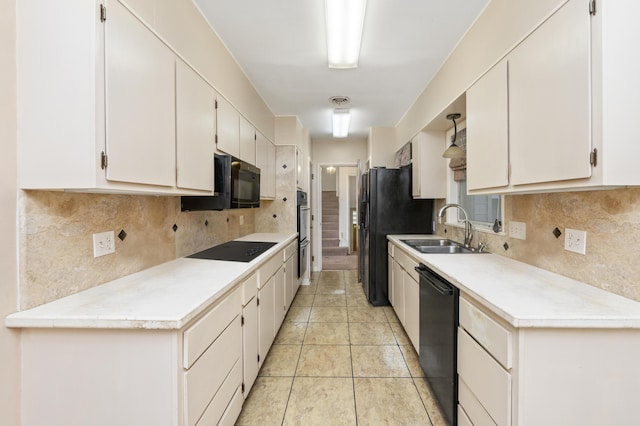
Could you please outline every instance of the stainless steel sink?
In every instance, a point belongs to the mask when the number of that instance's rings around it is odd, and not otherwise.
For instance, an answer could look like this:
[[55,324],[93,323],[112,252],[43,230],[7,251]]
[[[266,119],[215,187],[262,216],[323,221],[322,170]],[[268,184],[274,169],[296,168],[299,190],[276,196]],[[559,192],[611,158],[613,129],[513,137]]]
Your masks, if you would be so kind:
[[470,248],[465,247],[461,244],[451,240],[445,239],[408,239],[406,240],[400,240],[421,253],[445,253],[450,254],[457,253],[464,254],[479,253]]
[[473,250],[463,246],[451,245],[449,246],[414,246],[413,248],[417,250],[422,253],[474,253]]
[[403,242],[413,247],[418,246],[456,246],[461,245],[454,241],[446,239],[408,239],[406,240],[400,240]]

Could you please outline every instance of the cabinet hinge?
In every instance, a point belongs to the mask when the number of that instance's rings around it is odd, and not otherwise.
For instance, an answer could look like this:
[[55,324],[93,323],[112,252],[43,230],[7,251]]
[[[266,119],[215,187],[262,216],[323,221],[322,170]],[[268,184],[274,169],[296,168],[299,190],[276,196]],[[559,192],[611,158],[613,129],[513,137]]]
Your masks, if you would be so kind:
[[311,177],[311,179],[314,180],[315,178],[314,174],[312,172]]
[[258,354],[257,356],[258,364],[260,361],[260,354]]
[[598,166],[597,165],[597,152],[598,154],[597,148],[594,148],[592,152],[590,154],[590,164],[594,167]]
[[241,316],[241,326],[244,326],[245,322],[244,316]]
[[101,22],[105,22],[106,20],[106,6],[103,4],[101,4],[100,7],[100,20]]
[[245,391],[245,383],[243,382],[242,381],[241,388],[242,393],[246,392]]
[[101,169],[106,169],[108,165],[108,158],[105,152],[103,152],[105,151],[101,152]]
[[260,304],[260,300],[261,299],[257,298],[257,306],[261,305]]
[[595,16],[597,12],[596,5],[596,0],[591,0],[589,3],[589,13],[594,16]]
[[311,261],[313,262],[315,260],[313,255],[312,257],[311,255]]
[[215,143],[218,144],[218,136],[216,133],[215,138]]
[[214,102],[214,108],[217,109],[218,109],[218,105],[217,98]]

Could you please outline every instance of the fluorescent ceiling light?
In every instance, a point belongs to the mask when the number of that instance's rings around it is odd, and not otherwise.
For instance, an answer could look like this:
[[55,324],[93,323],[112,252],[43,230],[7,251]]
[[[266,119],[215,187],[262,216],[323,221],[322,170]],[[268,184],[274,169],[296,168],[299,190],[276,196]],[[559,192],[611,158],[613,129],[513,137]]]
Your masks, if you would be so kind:
[[349,109],[343,108],[334,109],[332,122],[333,124],[333,137],[338,138],[344,138],[348,136],[348,133],[350,121],[350,114]]
[[327,37],[328,61],[330,68],[357,68],[358,62],[366,4],[366,0],[325,0],[326,27]]

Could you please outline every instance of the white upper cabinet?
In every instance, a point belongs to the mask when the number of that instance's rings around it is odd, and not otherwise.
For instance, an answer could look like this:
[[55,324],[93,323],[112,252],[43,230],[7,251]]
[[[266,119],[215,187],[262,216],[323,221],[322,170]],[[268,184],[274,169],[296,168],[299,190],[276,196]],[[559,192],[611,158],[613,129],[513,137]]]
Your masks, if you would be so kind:
[[636,2],[596,2],[595,13],[590,13],[591,2],[587,0],[569,0],[528,36],[497,65],[477,81],[467,92],[467,117],[468,183],[469,193],[542,192],[633,185],[640,185],[640,174],[635,173],[635,160],[640,154],[640,147],[628,136],[630,123],[640,114],[640,98],[628,94],[640,92],[640,62],[623,47],[629,40],[640,39],[640,29],[632,19],[640,10]]
[[503,61],[495,66],[467,91],[466,99],[467,117],[466,121],[467,137],[467,185],[469,191],[479,189],[503,187],[509,184],[508,172],[509,166],[508,109],[507,62]]
[[528,37],[509,56],[509,128],[512,172],[511,183],[517,185],[585,178],[591,175],[589,156],[591,149],[590,17],[587,2],[582,0],[571,0]]
[[443,140],[443,132],[437,131],[422,131],[412,138],[411,142],[412,160],[412,193],[414,199],[421,199],[446,198],[446,173],[447,161],[441,156],[444,149]]
[[240,159],[240,114],[226,99],[221,96],[217,96],[216,105],[216,120],[217,125],[216,136],[217,149],[223,152],[231,155]]
[[176,139],[177,187],[213,191],[214,176],[215,126],[215,91],[194,71],[179,59],[176,64]]
[[105,29],[106,107],[106,152],[108,160],[106,175],[108,180],[146,184],[171,186],[175,184],[175,55],[155,35],[142,25],[134,15],[117,1],[108,2],[109,19]]
[[240,116],[239,120],[239,158],[251,164],[256,165],[256,131],[252,124],[247,121],[244,117]]
[[275,176],[275,146],[263,135],[259,132],[256,132],[256,165],[260,170],[260,195],[261,199],[275,199],[275,194],[276,181]]
[[79,2],[70,0],[51,2],[22,0],[17,14],[18,117],[18,170],[19,187],[25,189],[66,189],[86,191],[170,194],[206,194],[211,190],[189,183],[179,187],[176,181],[176,151],[186,147],[176,146],[176,54],[124,4],[115,0]]

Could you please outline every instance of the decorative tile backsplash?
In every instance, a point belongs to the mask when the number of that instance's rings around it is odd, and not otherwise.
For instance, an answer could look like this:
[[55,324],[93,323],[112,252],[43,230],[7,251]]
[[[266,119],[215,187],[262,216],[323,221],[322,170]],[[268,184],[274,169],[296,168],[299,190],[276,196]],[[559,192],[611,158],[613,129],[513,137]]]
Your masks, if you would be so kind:
[[[180,198],[176,197],[88,194],[40,191],[23,191],[20,195],[19,207],[20,293],[20,309],[27,309],[95,286],[251,233],[255,232],[255,209],[196,212],[180,212]],[[115,232],[115,254],[93,258],[92,234],[110,230]],[[117,236],[123,229],[127,235],[123,241]]]
[[[508,230],[510,220],[526,223],[526,240],[481,233],[476,236],[487,242],[489,251],[549,270],[635,300],[640,301],[640,264],[637,253],[640,240],[640,187],[608,190],[524,195],[510,195],[505,197],[505,208],[504,229]],[[564,250],[565,227],[587,231],[586,256]],[[462,229],[437,224],[437,233],[459,241],[463,240]],[[557,239],[554,233],[555,227],[563,234]],[[508,244],[508,250],[503,247],[504,243]],[[442,200],[437,207],[443,205]]]
[[[20,309],[27,309],[224,242],[255,232],[295,232],[295,198],[283,202],[282,197],[295,197],[295,187],[279,187],[277,200],[267,202],[259,209],[195,212],[180,212],[179,197],[87,194],[39,191],[24,191],[20,194],[19,233],[20,266]],[[640,301],[640,266],[636,252],[640,238],[640,188],[583,192],[505,196],[505,228],[511,220],[527,223],[526,240],[490,234],[478,234],[487,243],[489,251],[558,273],[636,300]],[[115,237],[116,250],[114,254],[93,258],[92,233],[114,230],[116,236],[123,230],[127,233],[124,242]],[[586,256],[564,251],[564,230],[568,227],[588,231]],[[438,226],[437,233],[459,241],[463,240],[460,228]],[[563,233],[558,239],[553,233],[556,227]]]

